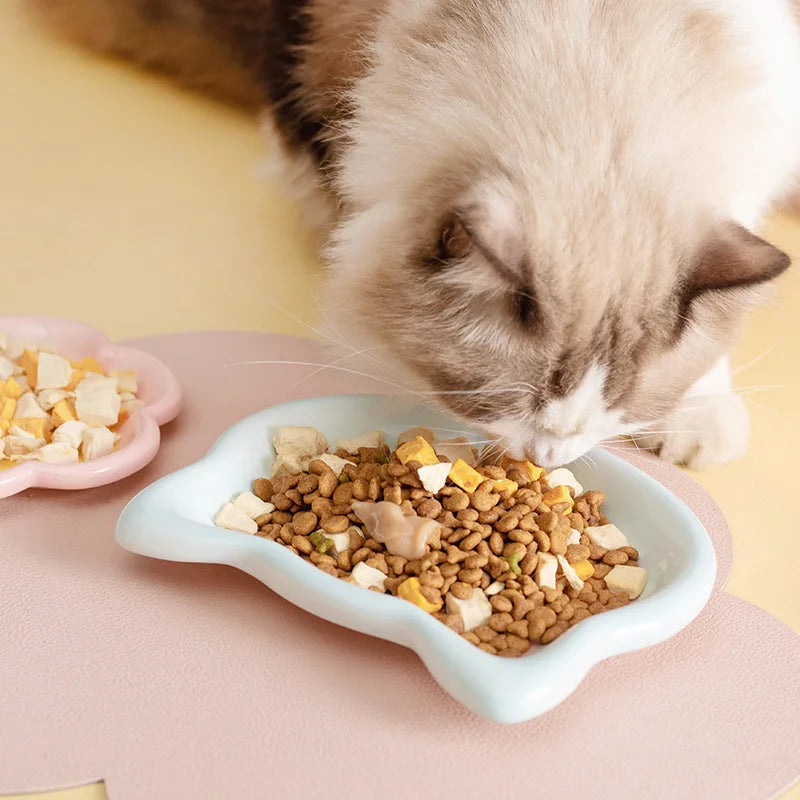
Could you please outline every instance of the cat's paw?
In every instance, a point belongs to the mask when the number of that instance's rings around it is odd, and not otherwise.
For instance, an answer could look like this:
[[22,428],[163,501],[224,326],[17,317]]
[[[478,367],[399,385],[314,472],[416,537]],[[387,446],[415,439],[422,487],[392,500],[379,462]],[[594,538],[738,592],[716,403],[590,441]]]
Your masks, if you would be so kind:
[[660,457],[668,462],[699,470],[740,459],[746,453],[749,437],[749,416],[744,400],[733,392],[687,398],[676,412],[657,427],[657,432],[636,438],[640,446],[657,451]]

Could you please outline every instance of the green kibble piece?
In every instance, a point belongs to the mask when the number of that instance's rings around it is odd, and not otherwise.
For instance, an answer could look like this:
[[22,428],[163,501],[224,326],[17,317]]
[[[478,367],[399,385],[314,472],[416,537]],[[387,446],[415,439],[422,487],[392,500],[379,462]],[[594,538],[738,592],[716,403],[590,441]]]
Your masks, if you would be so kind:
[[324,554],[329,550],[334,543],[332,539],[326,537],[322,531],[317,531],[308,536],[311,543],[318,552]]
[[505,559],[509,565],[510,570],[517,576],[521,576],[522,572],[519,563],[521,553],[513,553],[513,554],[505,558]]

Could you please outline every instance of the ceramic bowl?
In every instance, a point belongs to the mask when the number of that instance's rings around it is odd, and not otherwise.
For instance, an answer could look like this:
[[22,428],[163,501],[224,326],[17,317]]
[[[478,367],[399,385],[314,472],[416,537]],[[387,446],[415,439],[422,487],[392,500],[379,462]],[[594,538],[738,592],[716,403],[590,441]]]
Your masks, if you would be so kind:
[[237,492],[250,488],[253,478],[269,474],[273,433],[281,425],[315,425],[332,441],[377,428],[383,429],[390,444],[403,429],[419,424],[440,430],[443,439],[463,425],[427,407],[402,415],[389,411],[390,401],[377,395],[323,397],[297,401],[270,408],[243,419],[226,431],[203,459],[156,482],[133,499],[123,511],[115,531],[118,542],[129,551],[165,560],[233,565],[257,578],[284,598],[323,619],[414,649],[438,683],[455,699],[482,716],[498,722],[520,722],[542,714],[564,700],[598,661],[662,642],[680,631],[701,611],[709,597],[715,578],[715,555],[705,529],[681,501],[643,472],[600,448],[592,453],[593,468],[580,461],[570,467],[585,486],[607,491],[606,512],[641,552],[641,564],[648,569],[648,584],[640,599],[628,606],[587,619],[547,646],[537,647],[519,659],[505,659],[481,651],[412,604],[389,595],[376,594],[327,575],[271,540],[216,528],[211,521],[219,508]]
[[162,362],[145,352],[111,343],[97,330],[77,322],[54,318],[30,316],[0,316],[0,331],[10,339],[17,339],[37,345],[50,347],[60,355],[75,360],[89,356],[96,358],[106,369],[136,369],[139,386],[138,396],[146,403],[145,407],[130,417],[120,428],[120,442],[113,453],[91,461],[65,464],[56,464],[28,461],[0,471],[0,499],[33,487],[76,490],[106,485],[131,475],[152,461],[160,446],[160,426],[175,418],[181,407],[182,393],[177,379]]

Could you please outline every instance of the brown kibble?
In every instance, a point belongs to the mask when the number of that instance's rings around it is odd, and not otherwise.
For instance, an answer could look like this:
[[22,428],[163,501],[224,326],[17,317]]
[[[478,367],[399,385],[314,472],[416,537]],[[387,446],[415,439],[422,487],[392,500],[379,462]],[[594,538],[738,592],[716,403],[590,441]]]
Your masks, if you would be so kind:
[[436,519],[442,511],[442,506],[440,502],[433,498],[426,498],[420,502],[417,508],[417,514],[422,517]]
[[557,555],[565,555],[567,551],[568,528],[566,532],[562,528],[558,528],[550,533],[550,553]]
[[543,513],[538,514],[537,523],[540,529],[546,533],[549,534],[556,530],[558,523],[558,515],[552,511],[548,511]]
[[601,579],[605,578],[607,574],[611,571],[612,567],[610,565],[603,563],[595,564],[593,576],[595,578]]
[[306,555],[310,555],[314,551],[314,547],[306,536],[300,535],[296,535],[292,537],[291,544],[297,551]]
[[511,623],[508,627],[508,633],[512,634],[523,639],[528,639],[529,627],[529,622],[526,620],[518,620]]
[[255,522],[260,528],[272,522],[272,513],[268,512],[259,516],[255,518]]
[[305,474],[300,480],[297,485],[297,490],[303,495],[307,495],[312,493],[318,488],[318,476],[309,474]]
[[546,532],[540,530],[534,531],[533,535],[538,547],[538,550],[542,552],[550,552],[550,537]]
[[483,571],[479,569],[462,569],[458,574],[459,580],[462,582],[474,585],[478,585],[480,583]]
[[467,600],[472,596],[474,589],[470,584],[460,581],[451,584],[450,591],[456,598],[463,600]]
[[287,511],[293,506],[293,502],[284,492],[273,495],[272,502],[279,511]]
[[526,546],[533,542],[534,540],[532,533],[520,529],[516,529],[511,531],[508,535],[511,540]]
[[334,505],[341,506],[349,506],[352,502],[353,498],[352,483],[344,483],[336,487],[332,496]]
[[291,544],[293,538],[295,534],[294,526],[290,523],[288,523],[281,526],[280,533],[279,535],[281,540],[288,545]]
[[483,569],[488,563],[488,557],[480,554],[476,554],[468,557],[463,563],[465,569]]
[[479,512],[472,508],[467,508],[457,512],[456,517],[459,521],[463,523],[468,522],[476,522],[479,516]]
[[383,553],[375,553],[365,560],[366,565],[374,568],[382,572],[386,575],[388,575],[390,570]]
[[608,551],[604,548],[594,544],[589,543],[590,554],[589,558],[594,561],[599,561],[603,560],[604,556]]
[[572,626],[583,620],[588,618],[592,616],[591,612],[586,608],[576,608],[570,621],[570,626]]
[[370,479],[368,487],[368,499],[373,502],[378,501],[381,495],[381,485],[380,481],[376,476]]
[[371,556],[373,552],[370,548],[362,547],[354,552],[351,559],[353,567]]
[[540,638],[541,644],[547,644],[553,641],[568,630],[569,624],[565,621],[557,621],[556,623],[545,631]]
[[491,550],[496,556],[500,556],[502,554],[504,545],[504,540],[501,534],[497,532],[493,532],[489,538],[488,543]]
[[558,619],[564,621],[570,621],[574,615],[576,609],[570,604],[566,604],[561,610],[558,614]]
[[442,575],[446,578],[456,576],[461,567],[456,563],[446,563],[441,565],[440,570]]
[[479,645],[481,643],[480,640],[473,630],[462,634],[462,637],[467,641],[475,645]]
[[599,507],[605,502],[606,498],[605,492],[594,490],[584,492],[583,497],[590,506],[593,505]]
[[364,546],[365,538],[358,528],[351,526],[348,531],[350,541],[349,544],[349,548],[353,551],[359,550],[360,548]]
[[422,586],[430,587],[440,590],[444,583],[444,579],[438,566],[434,566],[421,573],[419,577]]
[[386,561],[394,574],[399,576],[403,574],[408,560],[402,556],[394,555],[385,555]]
[[480,512],[483,511],[488,511],[494,507],[499,500],[499,496],[478,490],[474,492],[470,498],[470,503],[474,509]]
[[487,642],[491,641],[497,637],[497,632],[488,626],[480,626],[475,628],[473,632],[480,642]]
[[464,623],[462,617],[457,614],[445,614],[442,620],[450,629],[458,633],[463,633],[464,629]]
[[383,501],[390,502],[400,506],[402,500],[402,491],[400,485],[390,485],[383,489]]
[[490,598],[491,605],[496,612],[511,612],[513,605],[510,599],[498,594]]
[[323,518],[319,526],[327,533],[335,534],[347,531],[350,526],[350,520],[345,516],[336,515]]
[[349,572],[352,568],[352,551],[348,549],[339,553],[336,558],[337,566],[341,569]]
[[496,530],[502,533],[506,533],[516,528],[520,519],[519,515],[510,510],[509,512],[502,516],[494,525]]
[[334,472],[329,468],[327,468],[327,472],[323,472],[319,477],[318,485],[318,489],[320,496],[330,498],[338,486],[338,480]]
[[443,499],[443,507],[448,511],[455,512],[468,508],[470,501],[469,495],[465,492],[459,489],[455,489],[451,495]]
[[447,562],[452,564],[459,563],[467,558],[469,556],[466,552],[455,546],[451,545],[447,547],[447,554],[446,558]]
[[502,632],[506,631],[509,625],[514,621],[510,613],[505,612],[493,613],[489,620],[489,627],[496,632]]
[[538,553],[537,555],[538,546],[534,542],[528,548],[525,556],[519,561],[519,566],[523,576],[530,576],[534,571],[538,562]]
[[292,521],[296,532],[304,536],[309,534],[316,529],[318,520],[316,515],[312,512],[300,512],[295,514]]
[[517,555],[520,560],[527,554],[527,547],[521,543],[512,541],[505,545],[503,551],[503,558],[509,558]]
[[269,502],[274,492],[272,482],[266,478],[256,478],[252,484],[252,491],[258,498],[265,502]]
[[473,532],[463,539],[459,545],[462,550],[469,551],[473,550],[481,540],[482,538],[481,534],[477,532]]
[[335,559],[332,557],[314,550],[310,554],[310,559],[316,566],[323,565],[335,567]]
[[570,564],[579,562],[588,559],[590,554],[589,548],[583,545],[577,544],[572,544],[567,546],[566,555],[567,560]]
[[614,566],[617,565],[626,564],[628,560],[628,555],[620,549],[607,552],[603,558],[603,562],[608,565]]
[[500,516],[500,512],[495,508],[490,511],[486,512],[480,512],[479,515],[478,520],[481,524],[488,525],[492,525],[498,520]]
[[630,561],[633,560],[638,561],[639,557],[639,553],[637,549],[628,545],[623,547],[619,548],[619,552],[625,553]]

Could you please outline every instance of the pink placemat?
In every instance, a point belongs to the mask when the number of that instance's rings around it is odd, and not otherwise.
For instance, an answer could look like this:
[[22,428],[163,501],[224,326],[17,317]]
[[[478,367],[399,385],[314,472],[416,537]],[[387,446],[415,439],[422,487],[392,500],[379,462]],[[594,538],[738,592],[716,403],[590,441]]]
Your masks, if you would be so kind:
[[800,638],[765,612],[720,591],[731,564],[731,541],[725,521],[710,497],[686,475],[654,460],[635,461],[685,500],[709,530],[719,557],[720,582],[707,609],[690,627],[666,644],[599,664],[566,702],[541,719],[515,726],[494,725],[470,714],[441,691],[411,651],[328,624],[291,606],[249,576],[231,568],[158,562],[128,554],[115,544],[112,531],[120,509],[134,493],[158,477],[200,457],[231,422],[255,410],[296,397],[381,388],[328,370],[303,380],[314,369],[295,366],[243,366],[241,362],[263,358],[315,362],[322,356],[315,342],[263,334],[203,333],[139,339],[135,345],[160,357],[175,370],[186,391],[186,411],[166,429],[158,459],[140,473],[115,485],[78,493],[37,490],[0,502],[0,793],[57,788],[105,777],[112,800],[300,797],[395,798],[553,796],[581,790],[600,797],[760,800],[774,796],[800,775]]

